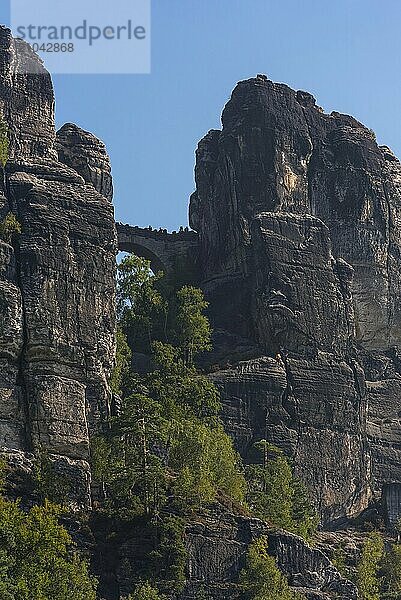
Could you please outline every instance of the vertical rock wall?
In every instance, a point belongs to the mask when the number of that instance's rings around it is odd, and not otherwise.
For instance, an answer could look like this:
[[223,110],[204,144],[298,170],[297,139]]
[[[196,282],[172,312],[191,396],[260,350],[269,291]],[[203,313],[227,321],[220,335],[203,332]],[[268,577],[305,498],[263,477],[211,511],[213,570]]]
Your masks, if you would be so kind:
[[399,256],[401,244],[400,231],[400,193],[401,165],[388,148],[378,146],[373,133],[354,118],[334,112],[328,115],[319,108],[311,95],[305,92],[296,92],[285,85],[273,83],[263,76],[238,83],[222,115],[222,131],[211,130],[199,144],[197,152],[196,175],[197,189],[191,199],[190,212],[191,225],[200,235],[205,279],[221,274],[248,273],[252,242],[251,222],[260,212],[273,211],[314,215],[321,219],[329,228],[333,255],[350,263],[355,270],[352,286],[356,316],[357,338],[368,348],[382,348],[399,342],[401,319],[397,299],[400,288]]
[[[80,474],[83,501],[88,502],[89,467],[89,430],[107,416],[110,394],[107,381],[113,364],[115,316],[114,308],[116,236],[111,198],[112,188],[109,160],[103,145],[93,136],[73,125],[63,128],[56,140],[54,121],[54,98],[51,80],[38,59],[23,42],[13,40],[8,30],[0,29],[0,103],[4,117],[9,126],[10,157],[6,167],[0,218],[12,210],[22,225],[22,234],[13,237],[12,245],[0,244],[1,356],[3,367],[0,377],[0,444],[9,451],[46,449],[59,463]],[[24,74],[22,63],[30,60],[30,74]],[[76,153],[72,160],[72,145]]]
[[[384,483],[399,480],[398,392],[401,372],[389,349],[401,341],[400,286],[400,197],[401,165],[388,148],[379,147],[372,132],[353,118],[339,113],[324,114],[311,95],[270,81],[263,75],[238,84],[222,114],[222,131],[211,130],[198,145],[195,174],[197,187],[190,204],[190,223],[199,235],[204,290],[211,304],[211,314],[215,328],[254,344],[262,358],[221,369],[212,376],[222,391],[226,421],[245,457],[250,455],[254,440],[266,436],[292,454],[298,471],[310,487],[326,522],[357,513],[367,504],[371,491],[379,494]],[[389,368],[374,372],[372,354]],[[380,406],[385,407],[387,417],[381,416]]]
[[[347,115],[323,113],[311,95],[259,77],[238,84],[222,115],[222,131],[210,131],[198,145],[196,169],[197,188],[190,202],[190,220],[199,237],[199,254],[196,258],[217,336],[213,378],[222,391],[225,421],[246,459],[250,457],[254,440],[267,437],[290,453],[298,471],[313,492],[325,522],[356,514],[365,507],[372,492],[379,495],[384,484],[400,482],[399,393],[401,386],[401,366],[395,346],[401,336],[399,301],[401,282],[399,263],[401,243],[400,164],[388,148],[378,147],[371,131]],[[113,363],[115,315],[114,306],[116,236],[112,205],[111,166],[103,143],[71,123],[55,133],[53,88],[47,71],[25,43],[13,40],[8,30],[0,28],[0,107],[9,126],[10,158],[0,183],[0,218],[12,210],[22,224],[22,234],[0,244],[0,444],[8,450],[26,452],[43,447],[88,479],[89,431],[108,415],[110,396],[107,381]],[[27,60],[30,74],[23,74]]]

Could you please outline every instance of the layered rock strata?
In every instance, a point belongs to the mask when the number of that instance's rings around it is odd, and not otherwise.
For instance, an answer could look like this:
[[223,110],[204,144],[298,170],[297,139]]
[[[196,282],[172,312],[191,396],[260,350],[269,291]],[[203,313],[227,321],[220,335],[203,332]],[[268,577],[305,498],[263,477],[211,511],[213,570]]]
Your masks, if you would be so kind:
[[311,95],[270,81],[262,75],[238,84],[222,114],[222,131],[211,130],[198,145],[195,174],[197,187],[190,204],[190,225],[198,232],[202,284],[211,306],[210,315],[221,340],[234,336],[259,349],[259,358],[237,363],[239,358],[221,364],[213,377],[222,392],[225,420],[244,456],[249,458],[254,440],[264,436],[290,453],[302,478],[307,482],[326,523],[354,515],[366,506],[372,493],[378,497],[386,483],[399,482],[399,368],[394,347],[400,340],[400,194],[401,164],[387,147],[379,147],[372,132],[352,117],[338,113],[324,114]]
[[74,126],[65,126],[56,137],[54,121],[54,99],[51,79],[39,60],[24,42],[12,39],[8,30],[0,29],[0,107],[9,130],[10,145],[9,158],[5,171],[0,218],[12,211],[20,223],[22,234],[12,236],[11,243],[0,243],[1,353],[2,368],[0,378],[0,430],[1,446],[11,452],[43,449],[77,481],[83,482],[81,497],[89,504],[89,429],[107,415],[110,398],[108,380],[114,357],[116,235],[111,201],[112,187],[109,161],[103,145],[93,136]]

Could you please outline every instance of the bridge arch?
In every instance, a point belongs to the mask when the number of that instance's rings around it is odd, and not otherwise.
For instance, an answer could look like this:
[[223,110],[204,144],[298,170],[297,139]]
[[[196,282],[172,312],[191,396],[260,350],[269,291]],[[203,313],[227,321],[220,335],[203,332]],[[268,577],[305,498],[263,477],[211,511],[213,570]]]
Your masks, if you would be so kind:
[[116,225],[118,241],[118,248],[120,251],[133,253],[150,261],[153,272],[157,272],[161,270],[168,276],[177,268],[185,268],[194,270],[195,265],[197,264],[198,250],[198,233],[191,231],[184,231],[169,233],[165,230],[157,230],[141,228],[125,224],[117,223]]
[[118,244],[119,250],[123,252],[131,253],[150,261],[151,268],[154,274],[162,270],[165,274],[168,269],[163,263],[161,259],[150,249],[143,244],[139,244],[134,242],[124,241]]

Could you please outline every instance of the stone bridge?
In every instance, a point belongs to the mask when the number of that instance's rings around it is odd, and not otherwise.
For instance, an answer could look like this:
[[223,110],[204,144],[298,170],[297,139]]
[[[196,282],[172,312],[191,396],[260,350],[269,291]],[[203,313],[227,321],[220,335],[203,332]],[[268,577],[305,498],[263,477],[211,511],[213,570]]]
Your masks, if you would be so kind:
[[155,230],[151,228],[142,228],[120,223],[116,223],[118,242],[118,247],[120,251],[128,252],[145,258],[151,262],[151,267],[154,272],[162,270],[167,276],[175,271],[187,269],[192,272],[196,269],[198,250],[198,235],[195,231],[183,230],[170,233],[165,230]]

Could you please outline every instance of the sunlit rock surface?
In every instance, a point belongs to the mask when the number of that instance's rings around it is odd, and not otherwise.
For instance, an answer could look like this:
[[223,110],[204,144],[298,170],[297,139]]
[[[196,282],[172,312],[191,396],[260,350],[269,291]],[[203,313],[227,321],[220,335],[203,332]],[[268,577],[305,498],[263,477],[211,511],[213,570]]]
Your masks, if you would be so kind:
[[[90,503],[89,486],[89,429],[107,415],[110,398],[108,379],[114,358],[115,309],[114,305],[116,237],[111,197],[112,187],[108,158],[101,143],[77,128],[64,128],[56,141],[53,88],[50,77],[38,59],[23,41],[13,41],[8,30],[0,29],[0,103],[10,134],[10,157],[6,168],[0,218],[12,211],[21,223],[22,233],[12,238],[11,245],[0,243],[0,299],[1,303],[0,358],[2,365],[0,377],[0,445],[10,451],[46,450],[63,470],[67,460],[86,490],[80,490],[86,504]],[[73,135],[77,149],[76,162],[68,159]],[[31,74],[24,74],[24,61],[29,61]]]

